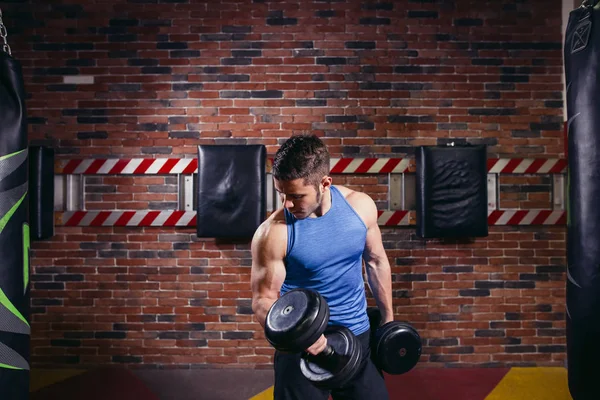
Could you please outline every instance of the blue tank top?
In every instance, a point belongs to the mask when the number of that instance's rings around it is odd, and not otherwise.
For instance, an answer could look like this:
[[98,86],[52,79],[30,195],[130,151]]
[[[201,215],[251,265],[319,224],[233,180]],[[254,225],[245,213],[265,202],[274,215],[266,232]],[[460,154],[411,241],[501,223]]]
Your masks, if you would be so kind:
[[284,210],[287,225],[288,239],[285,262],[286,268],[286,277],[281,290],[281,295],[295,288],[305,288],[317,291],[324,297],[330,308],[330,325],[340,325],[348,327],[356,336],[369,330],[369,321],[366,312],[366,296],[362,270],[362,256],[365,246],[367,229],[363,221],[335,186],[330,187],[332,202],[330,210],[320,217],[314,218],[297,219],[286,209]]

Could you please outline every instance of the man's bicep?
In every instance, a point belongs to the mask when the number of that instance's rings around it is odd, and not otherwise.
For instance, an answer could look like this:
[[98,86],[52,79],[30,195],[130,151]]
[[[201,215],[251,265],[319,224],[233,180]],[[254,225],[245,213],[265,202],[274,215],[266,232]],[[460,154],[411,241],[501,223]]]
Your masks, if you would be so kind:
[[382,241],[382,237],[381,232],[376,222],[367,231],[365,247],[363,257],[367,262],[372,260],[376,260],[382,257],[385,257],[385,252],[384,247]]
[[382,235],[378,223],[378,212],[374,201],[369,197],[365,196],[363,199],[363,213],[367,230],[365,248],[363,255],[366,262],[381,257],[385,257],[385,253],[382,241]]
[[283,259],[273,247],[273,243],[269,243],[264,239],[252,244],[252,271],[251,278],[253,297],[276,298],[277,297],[285,278],[285,268]]

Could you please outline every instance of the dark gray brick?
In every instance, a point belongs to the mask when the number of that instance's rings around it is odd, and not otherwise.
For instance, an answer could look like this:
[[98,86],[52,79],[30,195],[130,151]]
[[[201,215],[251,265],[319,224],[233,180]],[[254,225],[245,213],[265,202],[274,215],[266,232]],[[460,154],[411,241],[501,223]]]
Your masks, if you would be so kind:
[[220,98],[225,98],[223,99],[232,98],[250,98],[251,96],[251,92],[249,91],[231,91],[225,90],[220,92]]
[[267,21],[267,25],[274,26],[296,25],[297,25],[297,18],[267,18],[266,23]]
[[283,98],[283,91],[279,90],[264,90],[262,91],[252,91],[250,92],[251,98]]
[[505,288],[508,289],[531,289],[535,288],[535,282],[531,281],[509,281],[505,282]]
[[500,81],[503,82],[508,82],[525,83],[529,82],[529,76],[527,75],[501,75],[500,77]]
[[101,124],[108,123],[108,118],[106,117],[77,117],[77,122],[81,124]]
[[103,331],[98,331],[100,332],[95,332],[94,337],[94,338],[99,339],[125,339],[126,337],[126,332]]
[[392,19],[388,18],[366,17],[364,18],[360,18],[359,23],[362,25],[389,25],[391,24],[391,20]]
[[316,17],[325,18],[334,17],[336,14],[337,13],[333,10],[318,10],[320,11],[316,11],[315,15]]
[[410,10],[412,11],[408,11],[408,18],[438,18],[438,12],[436,11],[420,10]]
[[252,32],[252,28],[253,27],[249,26],[248,26],[226,25],[221,28],[222,32],[225,33],[250,33]]
[[300,100],[296,100],[295,102],[297,107],[323,107],[327,105],[327,101],[325,100],[302,99]]
[[318,90],[316,91],[315,92],[315,97],[318,98],[347,98],[347,91],[337,90]]
[[361,82],[358,87],[362,90],[388,90],[392,89],[392,83],[390,82]]
[[565,353],[566,351],[566,346],[564,345],[540,345],[537,350],[541,353]]
[[349,41],[345,43],[345,47],[348,49],[375,49],[376,47],[376,42],[374,41]]
[[394,281],[398,282],[405,281],[403,282],[418,281],[427,281],[427,274],[415,274],[409,273],[411,274],[402,274],[394,275]]
[[233,340],[237,339],[242,340],[252,339],[254,337],[254,333],[252,332],[237,331],[234,331],[230,332],[223,332],[223,339],[229,339],[227,340],[233,339]]
[[251,65],[252,63],[252,59],[250,58],[223,58],[221,61],[221,65]]
[[498,116],[515,115],[517,114],[517,110],[513,108],[472,108],[468,110],[469,115],[493,116]]
[[534,353],[537,351],[536,350],[535,346],[531,345],[519,345],[517,346],[505,346],[505,352],[508,353]]
[[469,265],[461,265],[457,266],[443,266],[443,272],[448,273],[469,273],[473,272],[473,266]]
[[326,122],[331,123],[338,123],[353,122],[357,121],[357,116],[355,115],[327,115],[326,118]]
[[316,63],[320,65],[344,65],[348,63],[348,59],[343,57],[319,57],[321,58],[317,58]]
[[250,80],[250,76],[245,74],[221,74],[223,75],[218,75],[217,80],[217,81],[222,82],[247,82]]
[[189,332],[183,331],[166,331],[164,332],[159,332],[158,335],[158,339],[189,339]]

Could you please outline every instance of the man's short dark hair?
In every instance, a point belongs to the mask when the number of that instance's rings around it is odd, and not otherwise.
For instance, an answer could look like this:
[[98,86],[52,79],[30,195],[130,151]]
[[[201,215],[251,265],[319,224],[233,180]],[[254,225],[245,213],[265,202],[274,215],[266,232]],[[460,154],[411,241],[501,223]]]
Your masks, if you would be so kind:
[[274,178],[281,181],[288,181],[303,178],[306,184],[318,185],[322,178],[330,173],[330,156],[327,148],[320,138],[315,135],[294,135],[284,142],[276,153],[273,164],[272,171]]

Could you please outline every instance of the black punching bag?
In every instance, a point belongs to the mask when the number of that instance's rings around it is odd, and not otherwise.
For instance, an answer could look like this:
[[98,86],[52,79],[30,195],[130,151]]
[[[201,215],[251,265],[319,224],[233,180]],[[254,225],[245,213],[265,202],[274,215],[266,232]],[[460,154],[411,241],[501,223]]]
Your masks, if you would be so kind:
[[29,391],[29,343],[30,337],[29,314],[29,272],[28,177],[28,145],[24,87],[20,63],[8,54],[0,44],[0,258],[0,399],[27,399]]
[[568,377],[569,389],[574,400],[587,399],[600,399],[600,292],[600,60],[600,10],[593,6],[599,1],[595,0],[571,12],[566,32],[564,54],[568,127],[568,177],[567,276],[566,288]]

